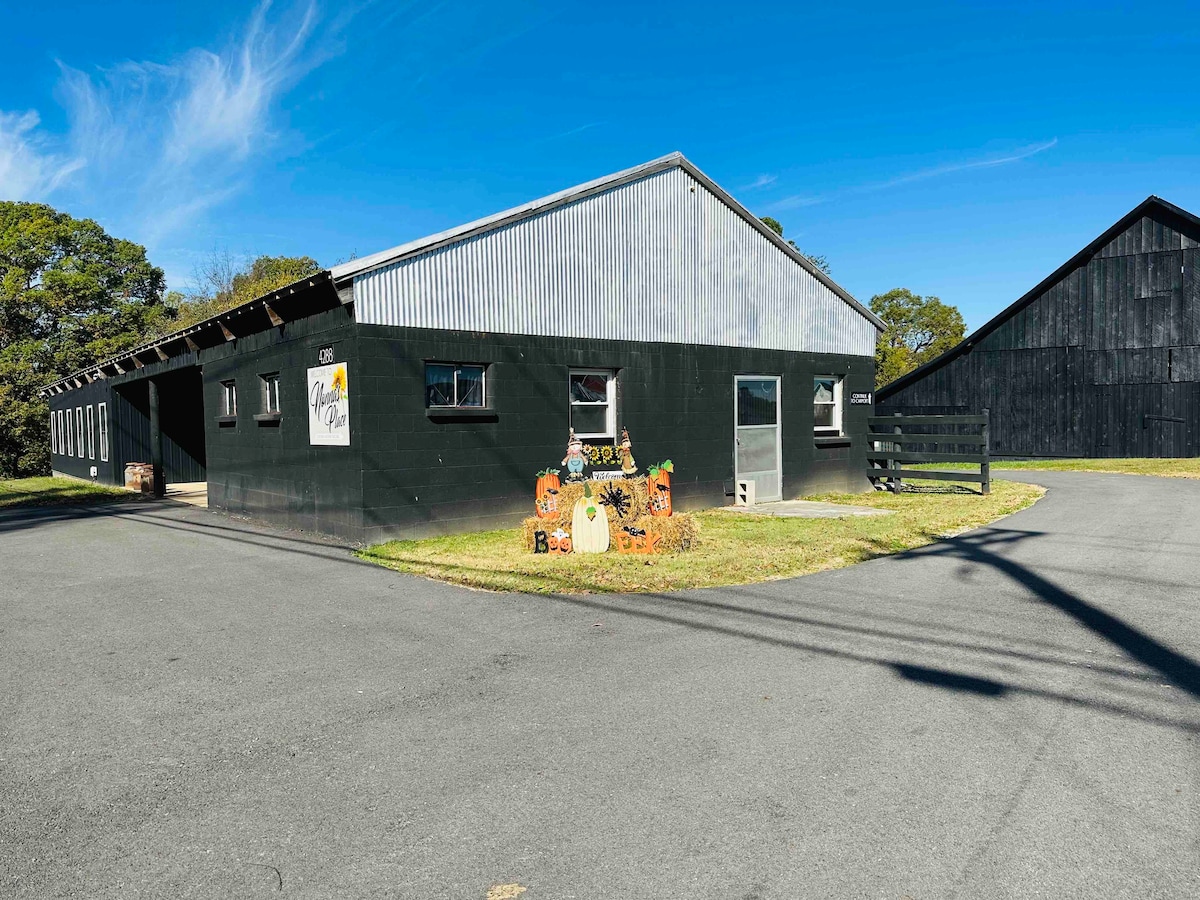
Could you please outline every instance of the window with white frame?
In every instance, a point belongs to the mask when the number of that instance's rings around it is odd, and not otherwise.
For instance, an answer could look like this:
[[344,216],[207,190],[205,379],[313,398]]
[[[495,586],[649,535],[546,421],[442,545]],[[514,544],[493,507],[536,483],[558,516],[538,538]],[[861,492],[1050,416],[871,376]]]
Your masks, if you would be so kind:
[[237,415],[237,401],[236,382],[232,380],[221,382],[221,415],[232,417]]
[[101,461],[107,462],[109,458],[108,439],[108,412],[106,403],[99,403],[98,408],[99,430],[99,449]]
[[95,425],[94,418],[94,407],[90,404],[86,409],[86,428],[87,440],[88,458],[94,461],[95,457],[94,430]]
[[815,376],[814,381],[814,431],[819,435],[840,435],[842,431],[842,376]]
[[84,458],[85,454],[84,427],[83,407],[76,407],[76,417],[77,429],[76,433],[77,441],[77,454],[80,459]]
[[611,370],[587,369],[570,369],[569,374],[569,424],[579,438],[615,438],[616,408],[616,374]]
[[263,405],[263,412],[269,414],[277,414],[281,413],[280,400],[280,374],[276,372],[262,375]]
[[50,414],[50,430],[51,450],[52,454],[57,454],[58,448],[56,414],[52,411]]
[[65,413],[64,417],[66,441],[66,451],[65,455],[69,456],[73,456],[73,432],[71,411],[68,409],[59,414]]
[[426,385],[426,404],[428,408],[482,408],[486,406],[486,366],[481,364],[427,362],[425,367]]

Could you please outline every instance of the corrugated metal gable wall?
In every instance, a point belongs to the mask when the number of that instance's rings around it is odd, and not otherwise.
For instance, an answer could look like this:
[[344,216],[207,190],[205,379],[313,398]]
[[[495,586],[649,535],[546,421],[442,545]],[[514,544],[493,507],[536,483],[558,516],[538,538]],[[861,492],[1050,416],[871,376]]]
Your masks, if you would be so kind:
[[488,332],[715,345],[873,356],[877,331],[872,324],[681,169],[672,168],[512,224],[354,278],[356,317],[360,323]]

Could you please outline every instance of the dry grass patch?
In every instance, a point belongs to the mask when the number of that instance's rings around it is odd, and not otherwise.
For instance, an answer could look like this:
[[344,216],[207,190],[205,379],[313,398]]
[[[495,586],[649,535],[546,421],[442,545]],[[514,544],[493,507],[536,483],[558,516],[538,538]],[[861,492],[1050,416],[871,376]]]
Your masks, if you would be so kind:
[[19,507],[108,502],[137,498],[134,494],[123,489],[66,478],[52,477],[36,477],[22,479],[0,480],[0,509]]
[[887,509],[892,515],[820,519],[777,518],[721,512],[697,512],[700,529],[696,546],[688,552],[659,554],[649,557],[610,553],[561,556],[535,555],[524,549],[521,528],[381,544],[359,551],[361,557],[399,571],[487,590],[539,593],[654,592],[750,583],[792,577],[835,568],[929,544],[940,538],[983,525],[1031,505],[1045,492],[1041,487],[994,480],[988,497],[938,485],[940,492],[828,494],[809,499]]

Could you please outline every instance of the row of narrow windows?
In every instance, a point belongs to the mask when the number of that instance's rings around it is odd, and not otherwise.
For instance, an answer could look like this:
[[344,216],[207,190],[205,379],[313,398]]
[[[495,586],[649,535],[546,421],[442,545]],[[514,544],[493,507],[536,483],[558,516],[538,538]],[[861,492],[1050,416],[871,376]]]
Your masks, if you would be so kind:
[[93,405],[82,406],[71,409],[52,411],[50,415],[50,437],[52,454],[63,456],[95,460],[98,449],[100,461],[109,461],[109,427],[107,402]]

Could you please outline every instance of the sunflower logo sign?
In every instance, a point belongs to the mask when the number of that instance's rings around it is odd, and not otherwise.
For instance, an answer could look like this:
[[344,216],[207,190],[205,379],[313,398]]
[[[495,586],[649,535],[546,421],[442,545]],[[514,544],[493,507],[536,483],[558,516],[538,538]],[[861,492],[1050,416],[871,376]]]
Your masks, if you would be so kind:
[[350,446],[348,374],[346,362],[308,369],[308,390],[310,445]]

